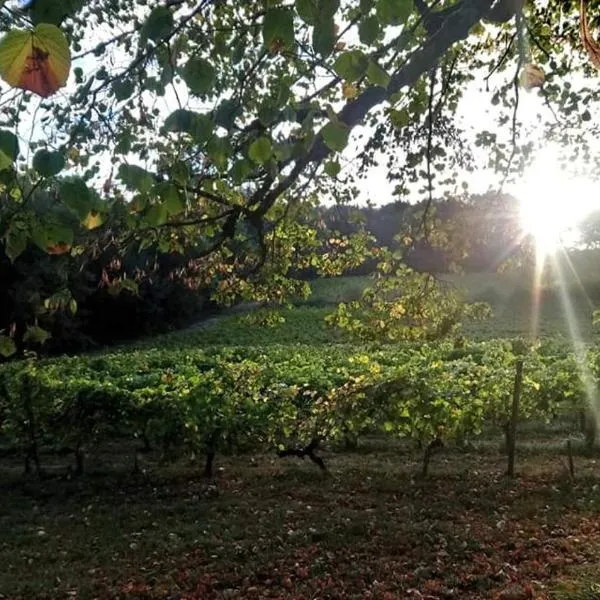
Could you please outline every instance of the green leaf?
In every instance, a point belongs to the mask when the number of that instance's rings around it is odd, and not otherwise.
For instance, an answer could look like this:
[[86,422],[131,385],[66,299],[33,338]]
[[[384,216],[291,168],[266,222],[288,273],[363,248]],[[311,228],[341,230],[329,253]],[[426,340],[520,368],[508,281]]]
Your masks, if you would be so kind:
[[365,54],[359,50],[351,50],[340,55],[334,64],[334,70],[338,75],[347,81],[352,82],[357,80],[364,75],[369,65],[369,61]]
[[226,171],[228,164],[228,160],[232,153],[232,149],[230,141],[228,137],[223,137],[213,136],[208,144],[207,149],[208,156],[220,171]]
[[4,151],[0,150],[0,171],[3,171],[11,169],[13,165],[13,161]]
[[82,222],[88,216],[92,208],[91,197],[90,191],[83,179],[79,178],[63,181],[60,186],[60,197],[63,203],[73,211]]
[[269,138],[263,136],[254,141],[250,146],[248,157],[256,163],[261,165],[266,163],[272,158],[273,150],[271,142]]
[[234,180],[237,184],[244,182],[249,174],[253,172],[254,166],[248,159],[242,159],[235,162],[232,167],[230,171],[230,175]]
[[166,118],[164,126],[167,131],[182,133],[187,133],[197,142],[207,142],[213,134],[214,125],[212,121],[208,116],[184,109],[177,109]]
[[31,4],[31,19],[34,24],[45,23],[56,25],[61,25],[62,21],[68,16],[73,14],[83,6],[84,0],[37,0]]
[[124,101],[131,97],[135,89],[135,84],[131,80],[127,79],[120,79],[113,82],[112,85],[112,89],[116,99],[119,101]]
[[[43,249],[50,254],[63,254],[68,252],[72,246],[74,237],[73,230],[68,226],[62,223],[50,221],[38,224],[39,229],[38,236],[43,236],[45,240]],[[34,234],[32,230],[32,239]]]
[[33,162],[33,168],[43,177],[51,177],[61,172],[65,165],[65,160],[63,154],[59,152],[49,151],[44,149],[39,151],[34,155]]
[[375,85],[385,88],[389,85],[390,77],[386,71],[381,67],[373,60],[371,58],[368,65],[366,74],[369,81]]
[[279,7],[268,10],[264,17],[263,26],[263,40],[266,47],[271,50],[282,48],[291,49],[294,44],[294,18],[292,10]]
[[205,95],[212,91],[214,87],[216,78],[216,72],[212,64],[208,61],[202,58],[193,58],[188,61],[183,69],[182,76],[192,94],[199,96]]
[[165,6],[159,6],[153,9],[143,26],[141,32],[142,40],[150,39],[157,42],[169,35],[173,29],[174,21],[171,10]]
[[179,214],[185,210],[185,201],[181,193],[177,187],[171,183],[163,182],[156,186],[156,190],[169,215],[175,215]]
[[338,161],[327,161],[329,162],[325,163],[324,168],[325,173],[331,177],[336,177],[339,173],[341,171],[341,167]]
[[155,227],[160,226],[167,222],[168,218],[168,210],[165,204],[157,203],[149,207],[145,214],[145,220],[150,227]]
[[346,124],[339,122],[335,123],[330,121],[322,130],[323,139],[328,148],[334,151],[341,152],[347,146],[350,131]]
[[11,159],[11,163],[17,159],[19,152],[19,143],[17,138],[12,132],[5,130],[0,130],[0,151],[4,153],[8,157]]
[[175,161],[171,166],[170,175],[171,179],[176,183],[183,186],[187,185],[189,181],[190,177],[190,171],[188,165],[183,161]]
[[377,0],[376,11],[381,23],[385,25],[399,25],[403,24],[407,21],[413,10],[414,6],[412,0]]
[[373,15],[363,18],[358,27],[360,41],[367,45],[373,44],[376,40],[380,33],[380,26],[378,18]]
[[29,238],[29,232],[26,223],[22,221],[13,220],[10,225],[4,237],[5,249],[5,253],[12,262],[25,251]]
[[313,31],[312,42],[313,49],[324,58],[330,55],[333,49],[336,38],[334,19],[323,19],[316,24]]
[[49,332],[40,327],[36,325],[28,327],[23,337],[23,341],[26,343],[37,344],[43,345],[51,336]]
[[228,130],[231,128],[235,120],[242,112],[239,104],[235,101],[230,99],[226,99],[219,104],[214,114],[214,122]]
[[399,110],[395,109],[390,110],[390,119],[393,125],[398,128],[401,128],[409,125],[411,121],[411,116],[409,111],[405,108]]
[[11,356],[16,353],[16,346],[12,338],[0,334],[0,356],[7,358]]
[[143,194],[149,192],[154,183],[154,179],[153,175],[144,169],[136,165],[121,164],[119,168],[118,176],[128,189],[141,192]]
[[339,0],[296,0],[295,5],[297,13],[303,21],[309,25],[317,26],[321,20],[330,20],[335,14],[339,7]]
[[296,10],[298,14],[303,21],[309,25],[317,25],[319,18],[319,13],[318,0],[296,0],[295,4]]

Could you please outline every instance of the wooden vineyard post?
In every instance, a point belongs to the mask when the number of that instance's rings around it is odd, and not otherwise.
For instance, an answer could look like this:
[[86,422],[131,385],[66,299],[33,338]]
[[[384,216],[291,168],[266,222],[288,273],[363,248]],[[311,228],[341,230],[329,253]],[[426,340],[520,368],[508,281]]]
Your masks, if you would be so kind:
[[510,477],[514,477],[515,473],[515,460],[516,438],[517,423],[519,415],[519,408],[522,384],[523,370],[523,360],[518,360],[516,364],[516,368],[513,392],[511,414],[509,426],[508,449],[508,468],[507,475]]
[[571,481],[575,481],[575,472],[573,456],[572,449],[572,444],[570,439],[568,440],[567,441],[567,451],[568,459],[569,473]]

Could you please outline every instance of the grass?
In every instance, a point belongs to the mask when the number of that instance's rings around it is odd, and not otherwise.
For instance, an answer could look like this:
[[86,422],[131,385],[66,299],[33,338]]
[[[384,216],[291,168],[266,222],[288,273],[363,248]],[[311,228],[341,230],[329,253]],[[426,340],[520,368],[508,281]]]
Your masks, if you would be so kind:
[[[187,462],[161,466],[152,455],[143,456],[144,475],[133,476],[120,448],[96,458],[93,472],[79,480],[38,482],[17,479],[17,465],[3,469],[0,514],[0,593],[10,600],[135,598],[140,599],[299,598],[496,598],[515,589],[543,598],[564,578],[567,582],[582,568],[599,562],[600,502],[596,459],[577,457],[577,482],[568,483],[560,457],[550,452],[520,453],[518,479],[509,482],[502,476],[505,460],[494,443],[483,444],[469,454],[451,448],[433,458],[431,475],[426,481],[416,477],[422,454],[403,444],[396,445],[369,439],[359,453],[324,452],[332,475],[322,475],[309,463],[265,455],[220,458],[218,479],[207,483],[198,478],[199,467]],[[588,599],[594,595],[563,595],[577,592],[576,584],[562,583],[553,597],[563,600]],[[587,578],[580,590],[593,589]]]
[[[440,277],[462,291],[468,301],[484,301],[490,303],[494,316],[486,321],[466,323],[464,331],[470,336],[479,339],[489,339],[497,337],[512,337],[530,334],[534,328],[534,321],[532,316],[533,298],[530,275],[512,272],[507,274],[487,273],[476,273],[457,275],[444,275]],[[581,258],[574,262],[584,263],[586,270],[582,277],[584,288],[571,277],[567,277],[565,287],[573,317],[569,322],[560,290],[556,281],[548,281],[541,293],[537,332],[543,336],[560,336],[571,339],[573,332],[573,324],[582,338],[589,341],[595,337],[592,321],[592,315],[595,305],[600,303],[600,291],[597,274],[593,274],[589,257],[585,253],[586,261]],[[369,284],[369,276],[321,279],[311,283],[312,293],[308,300],[297,304],[301,311],[307,310],[307,306],[320,307],[324,314],[340,302],[346,302],[359,298],[361,293]]]

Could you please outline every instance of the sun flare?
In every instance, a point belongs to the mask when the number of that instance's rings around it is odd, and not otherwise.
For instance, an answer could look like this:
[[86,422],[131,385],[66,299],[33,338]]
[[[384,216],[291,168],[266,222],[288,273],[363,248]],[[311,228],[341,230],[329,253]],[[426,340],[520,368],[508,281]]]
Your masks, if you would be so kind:
[[600,206],[600,184],[588,178],[569,173],[561,164],[556,153],[551,150],[545,150],[526,172],[521,182],[515,188],[514,192],[520,203],[520,220],[524,232],[533,236],[539,253],[546,256],[552,254],[559,248],[576,242],[578,235],[578,225],[584,217]]

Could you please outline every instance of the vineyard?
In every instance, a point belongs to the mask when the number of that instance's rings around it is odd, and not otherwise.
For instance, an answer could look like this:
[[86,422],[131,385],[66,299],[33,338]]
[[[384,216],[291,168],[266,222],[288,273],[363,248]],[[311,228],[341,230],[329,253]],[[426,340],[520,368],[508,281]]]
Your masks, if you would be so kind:
[[[0,368],[1,416],[0,463],[5,493],[0,525],[7,535],[0,545],[0,558],[7,566],[0,587],[7,598],[118,598],[156,600],[214,598],[420,598],[473,598],[538,597],[570,567],[596,563],[594,435],[588,398],[600,378],[600,352],[593,345],[575,355],[572,345],[556,336],[531,345],[520,339],[467,340],[460,338],[423,344],[358,344],[325,324],[326,306],[227,317],[200,327],[89,355],[7,363]],[[594,599],[594,570],[587,580],[567,585],[557,598]],[[514,407],[518,365],[522,365],[517,416]],[[34,578],[22,578],[32,560],[39,566]],[[504,477],[511,468],[511,450],[517,480]],[[568,522],[569,536],[552,535]],[[578,548],[566,552],[563,546],[578,538]],[[464,534],[455,530],[457,520],[467,527]]]
[[[21,457],[28,472],[33,468],[43,477],[43,455],[48,453],[73,454],[75,474],[83,473],[85,455],[117,440],[138,440],[145,450],[158,449],[165,458],[184,455],[205,456],[204,474],[211,477],[213,460],[224,448],[260,451],[270,449],[282,455],[308,456],[322,468],[327,468],[316,452],[322,445],[356,445],[361,435],[378,434],[412,440],[424,449],[425,471],[431,450],[448,442],[473,443],[484,429],[494,427],[506,434],[508,443],[511,420],[552,421],[585,415],[591,445],[594,441],[593,412],[590,407],[600,374],[600,353],[592,348],[577,357],[567,344],[552,339],[531,346],[519,339],[467,342],[463,339],[415,345],[352,345],[342,339],[330,344],[277,343],[250,345],[199,345],[203,331],[164,337],[156,347],[125,348],[105,354],[10,363],[0,368],[1,434],[3,453]],[[250,337],[263,334],[276,340],[276,330],[258,326],[248,317],[238,317],[225,322],[216,331],[206,330],[207,341],[219,337],[227,343],[227,330],[233,326],[239,340],[245,340],[239,331],[245,326]],[[514,415],[515,378],[518,364],[522,370],[519,383],[518,415]],[[322,313],[312,310],[316,319]]]

